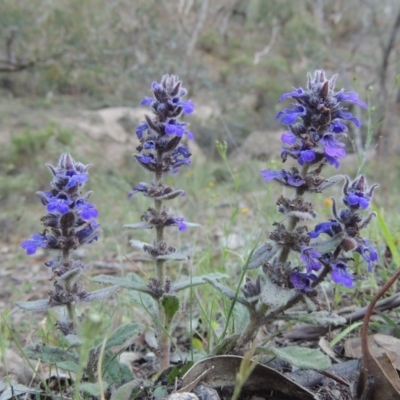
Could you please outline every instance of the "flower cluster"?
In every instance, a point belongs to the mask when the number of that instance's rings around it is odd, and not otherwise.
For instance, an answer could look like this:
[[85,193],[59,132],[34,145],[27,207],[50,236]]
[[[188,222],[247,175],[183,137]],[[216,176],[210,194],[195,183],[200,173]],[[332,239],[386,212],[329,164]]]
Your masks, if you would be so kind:
[[88,169],[91,165],[85,165],[74,161],[67,152],[60,157],[58,165],[55,167],[50,164],[46,164],[53,176],[51,184],[52,190],[43,192],[37,192],[42,202],[46,207],[48,214],[41,219],[45,228],[43,232],[35,234],[29,239],[20,244],[26,251],[28,255],[35,254],[39,247],[56,250],[60,250],[64,259],[68,260],[71,251],[86,243],[90,243],[97,239],[100,226],[94,219],[98,217],[98,212],[94,205],[88,202],[92,192],[88,192],[84,195],[81,194],[81,188],[88,179]]
[[154,113],[154,117],[145,116],[146,121],[137,126],[136,131],[136,135],[140,141],[140,145],[137,149],[138,153],[135,157],[141,165],[149,171],[161,173],[164,172],[177,172],[182,165],[190,165],[190,159],[191,154],[186,146],[179,144],[185,134],[189,139],[193,139],[193,135],[187,128],[188,124],[178,119],[181,114],[191,114],[194,109],[194,104],[189,100],[182,99],[187,93],[186,89],[181,86],[181,83],[176,76],[163,75],[161,83],[153,82],[152,89],[155,97],[145,97],[141,104],[150,107]]
[[366,104],[359,100],[356,92],[345,92],[344,89],[336,92],[334,90],[337,74],[328,80],[325,75],[324,71],[316,71],[313,78],[309,73],[306,90],[299,88],[282,95],[279,101],[291,98],[295,99],[294,108],[285,109],[277,114],[276,118],[289,127],[289,131],[284,133],[281,138],[282,142],[290,147],[284,147],[281,156],[284,162],[289,156],[297,160],[300,165],[307,163],[314,164],[324,161],[338,168],[340,159],[346,156],[343,143],[338,140],[344,135],[348,128],[342,121],[352,121],[358,128],[362,125],[343,105],[344,102],[352,103],[367,109]]
[[147,287],[151,295],[158,303],[158,316],[159,322],[158,331],[159,353],[162,368],[166,368],[169,364],[170,343],[168,330],[173,316],[167,317],[166,304],[171,301],[178,302],[170,278],[166,276],[165,265],[166,260],[185,260],[185,256],[176,253],[176,249],[165,241],[165,228],[176,226],[180,231],[184,231],[190,224],[182,217],[175,217],[162,202],[186,195],[183,190],[175,189],[164,182],[163,177],[165,173],[176,173],[183,166],[190,166],[190,153],[188,147],[182,144],[182,140],[185,134],[188,139],[193,139],[193,135],[188,129],[188,124],[178,118],[183,114],[192,114],[195,105],[189,100],[183,100],[187,92],[178,77],[173,75],[164,75],[160,83],[154,82],[152,85],[153,97],[145,97],[141,104],[150,107],[153,113],[152,117],[145,115],[145,121],[137,126],[136,133],[140,143],[134,156],[141,166],[154,174],[154,179],[150,183],[140,182],[129,192],[129,197],[139,193],[154,200],[154,206],[147,209],[141,216],[141,222],[124,226],[133,229],[155,229],[153,244],[149,244],[132,240],[131,244],[142,249],[156,264],[156,277],[152,277]]
[[21,245],[29,256],[35,254],[38,248],[57,250],[56,257],[44,264],[52,270],[55,290],[49,291],[49,299],[29,302],[18,302],[17,305],[27,310],[44,310],[56,306],[63,305],[67,307],[68,313],[67,320],[59,321],[57,326],[65,335],[76,332],[74,306],[77,302],[87,302],[106,297],[115,292],[115,287],[103,289],[92,292],[87,292],[79,281],[82,272],[86,267],[79,261],[71,257],[73,251],[83,245],[97,240],[101,226],[96,221],[98,212],[94,204],[88,202],[92,192],[82,194],[81,189],[88,180],[88,170],[90,166],[74,161],[70,154],[66,153],[61,155],[57,166],[46,164],[53,176],[51,184],[51,190],[37,193],[49,213],[40,219],[45,228],[42,232],[33,234],[30,239],[24,241]]
[[[282,95],[279,101],[292,97],[295,101],[292,107],[279,112],[276,117],[290,129],[281,136],[284,145],[281,156],[284,163],[288,157],[296,159],[302,170],[293,167],[289,170],[265,170],[261,172],[265,181],[275,181],[294,190],[296,194],[292,200],[281,197],[278,201],[278,210],[288,218],[287,226],[280,224],[270,236],[275,251],[267,253],[262,261],[267,264],[272,280],[281,284],[290,281],[289,286],[305,291],[311,291],[317,283],[321,268],[325,266],[325,273],[330,271],[334,282],[350,287],[353,283],[353,277],[348,271],[348,252],[357,251],[367,261],[369,270],[377,259],[377,253],[369,239],[362,238],[360,231],[372,220],[373,212],[364,219],[360,211],[368,209],[376,184],[369,188],[363,174],[350,183],[349,177],[339,175],[326,179],[319,174],[327,163],[339,168],[339,160],[345,156],[344,144],[338,140],[346,135],[347,127],[343,122],[350,121],[360,128],[361,124],[342,104],[347,102],[367,108],[355,92],[347,92],[343,89],[335,91],[336,74],[329,80],[323,71],[316,71],[314,76],[308,75],[307,89],[299,88]],[[315,218],[316,214],[310,202],[306,207],[301,196],[307,192],[320,192],[337,182],[345,179],[342,201],[345,207],[339,213],[333,200],[333,219],[316,225],[314,230],[307,232],[305,227],[295,227],[299,221]],[[295,268],[288,266],[286,260],[291,251],[300,253],[300,259],[305,265],[306,272],[301,272],[301,265]],[[276,272],[282,265],[286,266],[280,275]],[[328,239],[322,240],[325,236],[317,238],[322,234],[328,235]]]

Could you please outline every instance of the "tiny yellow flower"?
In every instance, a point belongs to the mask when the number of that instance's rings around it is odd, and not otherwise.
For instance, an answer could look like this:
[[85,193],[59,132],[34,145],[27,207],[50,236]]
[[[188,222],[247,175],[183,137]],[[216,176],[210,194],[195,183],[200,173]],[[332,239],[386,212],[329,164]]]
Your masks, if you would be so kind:
[[333,200],[329,198],[325,198],[324,201],[325,206],[327,207],[331,207],[333,203],[332,201]]
[[215,182],[214,181],[210,181],[209,183],[209,187],[211,188],[215,186]]
[[241,213],[246,214],[249,212],[249,208],[247,207],[241,207],[240,210]]

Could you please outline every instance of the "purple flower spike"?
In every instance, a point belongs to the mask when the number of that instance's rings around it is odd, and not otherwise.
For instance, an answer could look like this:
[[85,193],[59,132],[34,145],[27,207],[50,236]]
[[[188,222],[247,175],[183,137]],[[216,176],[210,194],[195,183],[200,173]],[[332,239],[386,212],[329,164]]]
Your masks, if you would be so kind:
[[26,250],[26,254],[28,255],[32,255],[36,253],[38,247],[46,248],[47,240],[46,235],[42,234],[33,234],[31,238],[23,242],[20,246]]
[[322,255],[318,252],[312,249],[312,247],[304,247],[301,252],[301,254],[300,259],[304,262],[306,263],[307,271],[309,273],[312,271],[316,271],[320,270],[321,266],[322,266],[321,263],[316,260],[316,258],[320,258]]
[[297,119],[299,117],[306,115],[307,110],[304,106],[300,105],[298,105],[294,110],[288,109],[281,111],[276,115],[276,119],[281,119],[281,123],[289,125],[292,125]]
[[338,263],[332,265],[332,278],[335,283],[340,284],[349,288],[353,287],[353,281],[354,277],[347,271],[347,266],[346,264],[342,262],[338,262]]
[[312,283],[317,279],[316,275],[297,272],[294,272],[290,274],[290,279],[294,287],[299,290],[310,291],[314,288],[312,288]]

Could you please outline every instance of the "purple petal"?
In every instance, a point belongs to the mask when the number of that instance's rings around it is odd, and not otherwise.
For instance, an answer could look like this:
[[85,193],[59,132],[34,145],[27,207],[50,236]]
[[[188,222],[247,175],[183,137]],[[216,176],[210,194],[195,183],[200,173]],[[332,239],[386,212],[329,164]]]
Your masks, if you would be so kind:
[[265,169],[266,170],[262,170],[261,173],[263,177],[264,181],[268,182],[269,181],[273,180],[279,177],[283,177],[283,175],[282,171],[271,170]]
[[332,277],[333,281],[337,283],[345,286],[349,288],[353,286],[353,281],[354,277],[347,271],[347,267],[346,264],[339,262],[340,263],[333,264],[332,267]]
[[345,93],[343,89],[336,94],[336,99],[340,102],[347,101],[358,105],[365,109],[368,109],[368,106],[358,98],[358,94],[355,92],[346,92]]
[[285,93],[279,98],[278,102],[282,101],[287,98],[295,98],[300,97],[306,92],[301,88],[297,88],[299,89],[296,89],[292,92]]
[[291,132],[289,131],[282,134],[281,137],[282,142],[290,145],[294,145],[296,143],[297,139],[297,137]]

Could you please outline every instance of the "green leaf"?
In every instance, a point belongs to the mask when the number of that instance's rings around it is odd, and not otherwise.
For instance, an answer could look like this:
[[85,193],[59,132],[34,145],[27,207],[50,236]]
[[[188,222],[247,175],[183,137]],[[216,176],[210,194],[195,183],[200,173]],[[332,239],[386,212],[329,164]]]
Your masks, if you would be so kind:
[[60,362],[56,362],[55,364],[58,368],[66,371],[70,371],[76,373],[80,372],[79,371],[79,366],[76,362],[72,361],[62,361]]
[[[91,396],[95,397],[99,397],[101,394],[100,388],[98,383],[83,382],[85,383],[81,383],[79,387],[80,391],[81,391],[90,395]],[[104,381],[103,382],[103,388],[104,390],[108,387],[108,383]]]
[[115,358],[111,360],[107,357],[109,360],[105,359],[103,363],[106,367],[106,369],[103,373],[103,379],[114,384],[119,385],[127,382],[132,380],[133,376],[131,371],[128,366],[119,362]]
[[38,359],[45,363],[54,364],[60,362],[70,362],[79,363],[79,360],[77,356],[69,350],[54,347],[45,345],[33,345],[23,348],[24,354],[27,358]]
[[43,300],[39,300],[23,302],[15,302],[15,305],[25,310],[34,311],[45,311],[53,307],[54,306],[51,306],[48,299],[44,300],[43,298]]
[[119,345],[123,345],[125,341],[131,338],[139,333],[144,329],[143,325],[136,323],[128,323],[117,328],[111,335],[108,340],[106,344],[106,349],[110,348],[110,347]]
[[238,302],[236,302],[233,310],[234,320],[234,329],[235,333],[242,333],[249,323],[250,319],[249,312],[247,308],[243,305]]
[[166,387],[162,386],[159,386],[154,390],[153,395],[155,399],[160,399],[166,397],[168,393]]
[[346,320],[345,318],[334,313],[331,313],[327,311],[320,311],[318,312],[314,312],[306,315],[305,318],[302,318],[302,322],[304,322],[317,326],[326,326],[333,325],[335,326],[342,325],[346,324]]
[[282,359],[299,368],[308,369],[324,370],[330,367],[331,363],[329,357],[321,352],[320,350],[296,346],[291,346],[289,347],[278,348],[272,347],[269,348],[276,356]]
[[138,291],[150,294],[150,295],[154,295],[150,288],[146,285],[138,284],[128,280],[129,279],[123,278],[115,277],[107,275],[98,275],[92,279],[93,281],[102,283],[106,283],[122,287],[129,289]]
[[168,385],[170,385],[174,383],[176,378],[181,378],[194,364],[195,363],[191,361],[185,364],[181,364],[174,367],[168,375],[167,377],[167,381]]
[[312,249],[323,254],[333,251],[334,251],[344,238],[344,233],[339,233],[329,239],[321,240],[313,240],[311,243]]
[[149,386],[149,384],[145,384],[144,386],[142,381],[135,380],[131,380],[131,381],[126,383],[118,388],[112,395],[110,400],[132,400],[136,398],[143,390],[144,388]]
[[157,320],[158,318],[157,304],[154,298],[147,294],[141,292],[133,291],[135,290],[130,290],[129,289],[128,294],[131,299],[131,300],[140,305],[146,310],[153,319],[153,320]]
[[226,274],[216,273],[209,273],[211,274],[207,274],[194,277],[192,279],[188,279],[181,282],[179,282],[173,285],[173,290],[176,292],[187,288],[196,286],[208,283],[208,279],[214,280],[227,278],[230,277]]
[[260,295],[260,302],[272,308],[277,308],[287,304],[292,297],[296,294],[296,290],[283,288],[273,283],[270,279],[266,279],[264,285],[263,290]]
[[223,294],[232,300],[235,300],[239,302],[249,308],[252,308],[252,305],[247,301],[245,297],[237,295],[237,293],[231,289],[223,285],[216,280],[208,277],[204,277],[204,279]]
[[166,318],[165,324],[166,326],[170,326],[170,324],[174,316],[179,309],[179,299],[174,295],[168,294],[164,294],[161,298],[161,303],[165,311],[165,320]]

